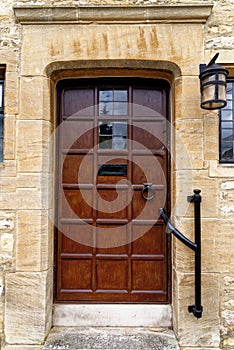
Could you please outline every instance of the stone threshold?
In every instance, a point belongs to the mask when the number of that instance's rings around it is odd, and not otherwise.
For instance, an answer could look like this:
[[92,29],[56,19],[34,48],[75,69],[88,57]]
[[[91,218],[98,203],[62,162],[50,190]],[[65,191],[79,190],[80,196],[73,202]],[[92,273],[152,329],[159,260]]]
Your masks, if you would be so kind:
[[64,327],[138,327],[171,328],[172,324],[172,314],[171,305],[167,304],[163,305],[147,304],[54,304],[53,311],[53,326]]
[[172,330],[151,328],[125,327],[53,327],[42,349],[43,350],[78,350],[91,349],[114,350],[114,349],[121,350],[166,350],[179,350],[178,343]]

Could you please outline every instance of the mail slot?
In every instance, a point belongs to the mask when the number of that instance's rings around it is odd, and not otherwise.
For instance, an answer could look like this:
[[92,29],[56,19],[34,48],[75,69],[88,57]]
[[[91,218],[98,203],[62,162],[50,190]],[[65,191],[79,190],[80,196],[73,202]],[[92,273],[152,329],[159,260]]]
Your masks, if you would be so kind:
[[127,176],[127,164],[99,164],[98,167],[98,176]]

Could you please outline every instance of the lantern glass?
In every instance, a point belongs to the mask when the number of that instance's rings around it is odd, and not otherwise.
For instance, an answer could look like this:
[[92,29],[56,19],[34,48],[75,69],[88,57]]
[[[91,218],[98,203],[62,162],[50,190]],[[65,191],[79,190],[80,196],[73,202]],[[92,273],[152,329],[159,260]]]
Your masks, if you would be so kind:
[[222,108],[226,106],[226,74],[221,72],[217,73],[219,72],[213,74],[204,76],[201,82],[201,108],[213,110],[214,109],[218,109]]

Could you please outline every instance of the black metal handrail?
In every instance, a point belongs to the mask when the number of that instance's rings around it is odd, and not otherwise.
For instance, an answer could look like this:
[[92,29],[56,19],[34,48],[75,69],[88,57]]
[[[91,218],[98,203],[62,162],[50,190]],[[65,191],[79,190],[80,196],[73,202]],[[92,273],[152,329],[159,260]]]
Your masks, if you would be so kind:
[[163,208],[159,208],[159,212],[163,220],[173,235],[177,238],[184,244],[195,252],[195,305],[188,305],[188,311],[194,314],[195,317],[200,318],[202,317],[203,308],[201,305],[201,229],[200,208],[200,204],[202,199],[200,193],[201,192],[198,188],[194,190],[194,195],[186,197],[189,203],[194,203],[194,216],[195,238],[195,243],[191,241],[186,237],[177,229],[171,223],[165,212]]

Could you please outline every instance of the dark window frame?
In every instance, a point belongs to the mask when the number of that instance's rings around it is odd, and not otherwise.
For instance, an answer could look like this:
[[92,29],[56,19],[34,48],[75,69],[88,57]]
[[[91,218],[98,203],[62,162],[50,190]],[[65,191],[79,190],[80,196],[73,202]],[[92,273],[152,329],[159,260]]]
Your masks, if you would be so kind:
[[219,162],[227,164],[234,164],[234,78],[227,78],[227,106],[219,111]]
[[1,85],[0,92],[0,162],[1,164],[4,160],[4,84],[5,82],[3,78],[0,78],[0,87]]

